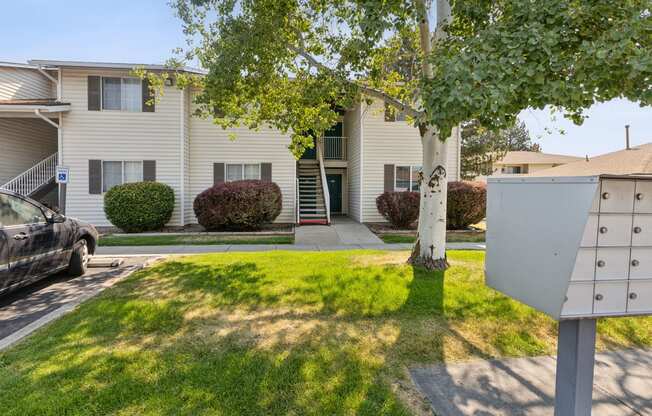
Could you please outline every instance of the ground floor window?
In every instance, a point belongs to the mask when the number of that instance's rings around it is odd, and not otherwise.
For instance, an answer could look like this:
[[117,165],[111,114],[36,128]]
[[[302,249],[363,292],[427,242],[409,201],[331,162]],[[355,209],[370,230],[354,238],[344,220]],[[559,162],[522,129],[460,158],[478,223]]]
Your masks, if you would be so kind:
[[139,182],[143,180],[143,166],[142,161],[102,161],[102,191],[105,192],[115,186],[131,182]]
[[522,173],[521,171],[521,167],[519,166],[507,166],[502,168],[502,173],[509,174],[518,174]]
[[421,166],[405,165],[396,165],[395,168],[395,191],[409,191],[407,190],[417,191],[419,190],[418,177],[419,173],[421,170]]
[[260,164],[226,164],[226,181],[251,180],[261,180]]

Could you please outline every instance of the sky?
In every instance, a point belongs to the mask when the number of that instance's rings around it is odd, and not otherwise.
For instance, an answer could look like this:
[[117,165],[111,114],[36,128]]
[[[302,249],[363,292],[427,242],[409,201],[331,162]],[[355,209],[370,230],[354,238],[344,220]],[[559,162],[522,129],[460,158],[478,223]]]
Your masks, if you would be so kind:
[[[49,0],[2,0],[3,23],[0,27],[0,61],[24,62],[30,59],[49,59],[139,63],[162,63],[172,56],[172,49],[185,45],[180,22],[166,0],[113,0],[109,1],[67,0],[58,2]],[[624,125],[629,124],[632,145],[652,142],[652,107],[640,108],[637,104],[623,100],[615,100],[610,102],[596,105],[587,111],[588,118],[582,126],[576,126],[559,115],[554,121],[547,110],[526,110],[519,116],[527,125],[535,142],[540,143],[544,152],[582,156],[586,155],[593,156],[625,148]]]

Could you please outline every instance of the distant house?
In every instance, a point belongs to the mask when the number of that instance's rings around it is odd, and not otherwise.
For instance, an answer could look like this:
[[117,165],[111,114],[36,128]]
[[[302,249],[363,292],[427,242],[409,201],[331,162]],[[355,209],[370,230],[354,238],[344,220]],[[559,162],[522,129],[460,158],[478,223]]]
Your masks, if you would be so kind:
[[528,151],[510,151],[500,160],[493,163],[493,174],[505,175],[518,174],[527,174],[582,160],[583,158],[574,156],[562,155]]
[[539,171],[529,176],[583,176],[608,175],[652,175],[652,143],[647,143],[642,145],[590,158],[587,160],[584,159],[553,168]]

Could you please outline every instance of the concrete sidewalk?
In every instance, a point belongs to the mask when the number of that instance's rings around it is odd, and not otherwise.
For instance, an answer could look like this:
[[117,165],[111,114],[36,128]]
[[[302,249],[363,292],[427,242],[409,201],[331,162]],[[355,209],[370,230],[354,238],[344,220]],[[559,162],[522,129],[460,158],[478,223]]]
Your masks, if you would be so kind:
[[383,244],[382,240],[368,229],[368,227],[347,217],[341,217],[337,216],[332,218],[331,225],[320,225],[300,226],[295,228],[295,242],[299,245],[330,245],[334,246],[345,245],[372,245]]
[[[219,253],[228,252],[256,252],[282,250],[295,251],[332,251],[366,249],[379,250],[410,250],[413,244],[386,244],[381,242],[380,244],[282,244],[278,245],[270,244],[246,245],[194,245],[172,246],[117,246],[97,247],[96,255],[123,256],[186,254]],[[447,250],[484,250],[486,245],[482,243],[447,243]]]
[[[481,360],[465,363],[410,369],[413,381],[429,401],[435,414],[439,416],[493,415],[540,416],[554,414],[554,404],[556,359],[552,357],[527,358],[489,361]],[[645,415],[652,416],[652,350],[624,350],[616,352],[597,354],[596,358],[593,399],[593,416]]]

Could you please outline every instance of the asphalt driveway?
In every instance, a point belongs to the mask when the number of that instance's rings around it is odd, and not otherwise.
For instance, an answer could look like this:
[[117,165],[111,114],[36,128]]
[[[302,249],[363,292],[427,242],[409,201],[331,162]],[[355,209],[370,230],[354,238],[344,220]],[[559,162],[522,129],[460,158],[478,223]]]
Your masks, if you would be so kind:
[[57,274],[8,294],[0,296],[0,350],[16,341],[21,332],[26,335],[40,325],[49,322],[48,317],[56,318],[57,310],[65,313],[64,309],[71,309],[82,301],[91,297],[113,284],[128,273],[142,267],[151,257],[130,257],[118,268],[90,268],[84,276],[73,278],[65,273]]

